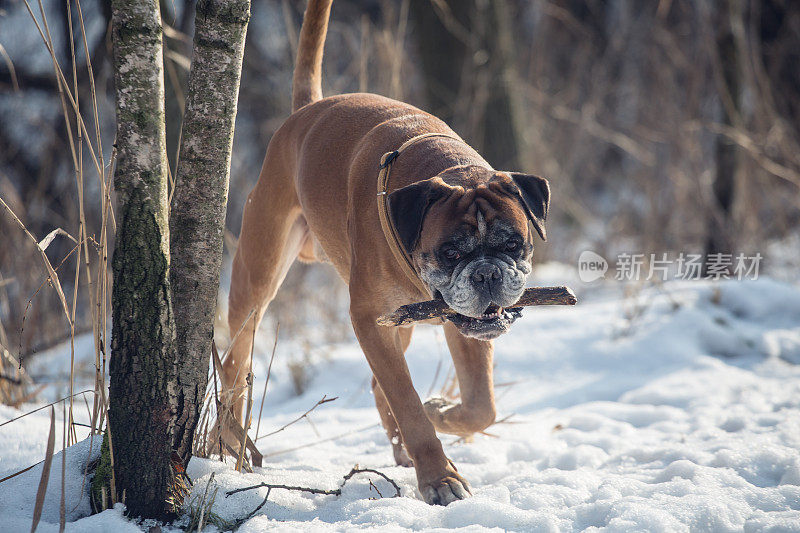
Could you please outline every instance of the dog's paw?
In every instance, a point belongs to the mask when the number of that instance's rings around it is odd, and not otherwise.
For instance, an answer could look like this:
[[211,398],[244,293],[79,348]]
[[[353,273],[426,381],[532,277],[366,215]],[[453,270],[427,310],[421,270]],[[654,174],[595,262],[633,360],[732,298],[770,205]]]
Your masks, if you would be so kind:
[[433,505],[447,505],[455,501],[465,499],[472,496],[470,485],[458,472],[454,464],[448,459],[443,475],[437,479],[429,481],[419,481],[420,492],[426,503]]
[[456,403],[441,397],[434,397],[425,401],[423,405],[425,413],[430,420],[435,423],[443,419],[447,410],[457,405]]
[[420,492],[426,503],[433,505],[447,505],[455,501],[465,499],[471,497],[471,489],[468,482],[456,472],[453,472],[448,475],[420,487]]

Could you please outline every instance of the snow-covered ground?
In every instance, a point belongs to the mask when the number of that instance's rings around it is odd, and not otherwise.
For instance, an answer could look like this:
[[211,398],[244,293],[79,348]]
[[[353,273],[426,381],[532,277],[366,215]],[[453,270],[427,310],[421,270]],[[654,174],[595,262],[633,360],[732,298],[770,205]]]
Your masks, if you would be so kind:
[[[413,470],[396,466],[372,402],[367,364],[355,342],[337,345],[315,367],[305,393],[296,397],[285,362],[294,348],[290,339],[280,341],[260,428],[262,435],[291,421],[325,395],[339,398],[316,409],[309,418],[257,443],[265,456],[264,467],[251,474],[237,474],[230,463],[193,459],[189,469],[197,496],[205,491],[213,472],[217,495],[213,511],[229,521],[247,516],[263,501],[267,488],[226,496],[225,491],[262,482],[334,489],[353,465],[380,470],[399,484],[403,496],[391,499],[393,488],[377,475],[358,475],[345,485],[341,497],[272,490],[268,502],[238,531],[375,529],[394,531],[463,528],[474,531],[492,528],[515,531],[800,531],[800,287],[767,279],[743,282],[671,282],[631,292],[612,282],[581,286],[565,268],[546,264],[538,270],[536,284],[569,284],[578,288],[582,301],[576,308],[529,308],[508,334],[496,341],[496,375],[499,418],[510,417],[467,444],[442,434],[446,452],[473,486],[474,497],[445,507],[428,506],[418,498]],[[0,477],[43,459],[50,414],[45,410],[0,428]],[[436,328],[418,328],[406,357],[421,396],[440,392],[449,366],[443,335]],[[39,467],[0,485],[0,530],[28,530],[40,472]],[[82,466],[89,455],[88,442],[67,451],[67,515],[74,520],[89,510],[81,495]],[[68,524],[68,531],[137,531],[118,508]],[[40,531],[57,530],[61,456],[56,456]],[[260,395],[272,340],[266,327],[258,347],[256,392]],[[21,412],[0,406],[0,423]],[[59,355],[55,353],[40,356],[46,362]],[[79,342],[78,352],[90,349]]]

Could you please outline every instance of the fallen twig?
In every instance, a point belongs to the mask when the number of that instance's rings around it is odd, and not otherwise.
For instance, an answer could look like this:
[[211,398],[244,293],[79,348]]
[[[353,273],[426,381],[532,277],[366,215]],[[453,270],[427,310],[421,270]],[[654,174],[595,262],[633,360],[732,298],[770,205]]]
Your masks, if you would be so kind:
[[271,457],[288,453],[327,442],[335,441],[348,436],[375,428],[380,427],[381,423],[376,423],[358,429],[353,431],[347,431],[334,436],[314,441],[294,447],[280,450],[267,454],[263,457]]
[[[373,473],[380,476],[392,485],[397,493],[392,497],[397,497],[401,495],[400,488],[396,482],[381,472],[373,469],[365,468],[359,468],[357,465],[352,468],[350,472],[344,476],[342,481],[338,488],[334,489],[323,489],[308,487],[295,486],[280,484],[272,484],[263,482],[259,484],[255,485],[231,490],[226,492],[226,497],[238,493],[265,487],[269,489],[284,489],[323,495],[333,495],[337,496],[341,495],[344,486],[355,475],[361,473]],[[267,495],[269,497],[269,490]]]
[[67,396],[38,408],[30,411],[11,419],[4,422],[0,423],[0,427],[11,423],[41,410],[45,409],[50,406],[54,405],[60,402],[79,395],[87,393],[95,393],[95,390],[87,389]]
[[307,487],[295,486],[280,484],[270,484],[262,482],[260,484],[237,489],[226,492],[226,497],[237,493],[260,488],[265,487],[269,489],[281,489],[312,493],[312,494],[331,495],[341,495],[341,489],[322,489]]
[[2,483],[9,479],[10,479],[26,472],[30,470],[43,462],[44,461],[40,461],[23,469],[7,476],[1,479],[0,478],[0,483]]
[[383,498],[383,496],[379,489],[377,487],[372,481],[370,478],[369,482],[370,490],[372,490],[374,489],[377,494],[378,494],[379,498]]
[[274,431],[257,438],[256,440],[268,437],[278,433],[284,430],[290,426],[298,422],[304,418],[320,405],[334,401],[338,399],[338,397],[328,398],[325,394],[323,398],[301,415],[295,419],[278,429]]
[[380,476],[392,485],[396,492],[396,494],[392,497],[399,497],[401,493],[400,489],[396,482],[381,472],[373,469],[362,469],[355,466],[348,474],[344,476],[344,480],[340,486],[340,492],[345,483],[356,474],[368,472],[373,473]]
[[269,488],[264,498],[260,504],[243,519],[242,518],[241,522],[237,521],[237,524],[240,525],[253,517],[266,503],[271,493],[272,488]]

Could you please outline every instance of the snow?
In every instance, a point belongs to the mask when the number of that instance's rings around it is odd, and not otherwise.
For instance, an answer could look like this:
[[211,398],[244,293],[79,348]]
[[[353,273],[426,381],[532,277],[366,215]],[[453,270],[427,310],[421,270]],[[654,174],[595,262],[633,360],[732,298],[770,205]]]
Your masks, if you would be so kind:
[[[98,438],[84,440],[54,455],[44,503],[41,521],[46,524],[59,525],[61,485],[62,478],[61,474],[62,462],[65,470],[65,495],[69,495],[65,502],[65,518],[69,523],[89,516],[91,511],[88,497],[89,479],[84,477],[87,464],[99,456],[101,440]],[[35,496],[42,473],[43,466],[41,463],[24,474],[8,480],[0,484],[0,501],[4,502],[0,515],[0,523],[5,524],[9,531],[20,531],[29,529]]]
[[[280,339],[259,434],[275,430],[300,415],[324,395],[339,398],[316,409],[308,418],[256,443],[265,455],[264,467],[251,474],[236,473],[231,462],[194,458],[187,471],[194,482],[193,497],[200,498],[209,484],[218,490],[212,512],[229,521],[244,518],[264,500],[266,487],[226,496],[226,491],[265,482],[335,490],[354,465],[379,470],[397,482],[403,494],[396,499],[389,483],[374,474],[358,474],[345,484],[340,497],[273,489],[267,502],[239,531],[291,530],[298,531],[377,529],[395,531],[448,529],[534,531],[800,531],[800,291],[798,286],[765,278],[756,281],[674,282],[625,289],[615,282],[580,283],[566,266],[542,265],[535,284],[569,284],[577,289],[582,303],[573,308],[531,308],[495,346],[498,418],[511,417],[468,444],[442,434],[445,451],[472,485],[474,497],[445,507],[428,506],[418,498],[414,470],[395,466],[369,390],[369,368],[354,340],[329,346],[329,356],[318,360],[305,392],[296,397],[287,363],[298,346],[289,339]],[[0,477],[42,460],[49,423],[48,409],[0,428]],[[437,328],[418,328],[406,358],[422,398],[440,392],[449,364],[443,337]],[[29,527],[40,471],[38,467],[0,485],[0,522],[21,530]],[[87,514],[79,495],[88,444],[80,443],[67,452],[67,509],[78,506],[71,519]],[[139,530],[117,508],[69,523],[68,531]],[[61,458],[57,454],[40,531],[57,529]],[[272,345],[272,328],[264,327],[258,341],[255,390],[260,394]],[[40,363],[58,373],[55,352],[41,355]],[[0,409],[0,423],[21,413],[5,406]],[[90,352],[90,343],[78,343],[77,353]],[[439,360],[443,365],[434,383]]]

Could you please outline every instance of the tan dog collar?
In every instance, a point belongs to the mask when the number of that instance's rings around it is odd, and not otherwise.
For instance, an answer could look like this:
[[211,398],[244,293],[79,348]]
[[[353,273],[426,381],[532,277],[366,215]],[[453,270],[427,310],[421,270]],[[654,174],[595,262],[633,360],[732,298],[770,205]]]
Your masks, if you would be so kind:
[[454,139],[463,142],[460,138],[450,134],[444,133],[430,132],[413,137],[402,144],[397,150],[385,153],[381,158],[377,183],[377,198],[378,210],[381,227],[388,245],[395,258],[410,281],[425,294],[430,294],[429,289],[419,276],[411,260],[410,252],[404,249],[388,212],[388,189],[391,166],[398,156],[410,146],[423,139],[433,137],[444,137]]

